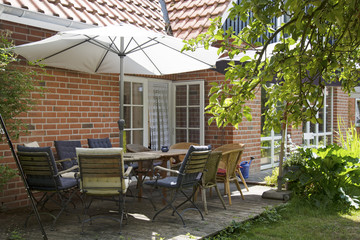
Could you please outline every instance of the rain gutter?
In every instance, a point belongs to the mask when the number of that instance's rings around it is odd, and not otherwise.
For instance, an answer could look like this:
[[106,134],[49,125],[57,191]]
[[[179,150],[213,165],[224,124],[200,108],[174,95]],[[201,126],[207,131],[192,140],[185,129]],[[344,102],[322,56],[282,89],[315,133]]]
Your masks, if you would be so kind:
[[92,25],[74,21],[69,19],[65,19],[58,17],[50,16],[42,13],[34,12],[24,9],[18,8],[3,4],[0,4],[0,19],[8,21],[32,26],[46,29],[55,31],[59,31],[75,29],[79,29],[88,28],[92,26],[96,27]]

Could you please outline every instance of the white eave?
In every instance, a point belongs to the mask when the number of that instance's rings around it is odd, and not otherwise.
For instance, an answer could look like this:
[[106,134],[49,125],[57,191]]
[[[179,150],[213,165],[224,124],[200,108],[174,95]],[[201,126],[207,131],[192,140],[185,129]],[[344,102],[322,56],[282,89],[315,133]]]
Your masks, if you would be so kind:
[[34,12],[25,9],[17,8],[4,4],[0,4],[0,19],[21,24],[42,28],[55,31],[61,31],[75,29],[81,29],[86,28],[93,27],[95,26],[67,19],[46,15],[42,13]]

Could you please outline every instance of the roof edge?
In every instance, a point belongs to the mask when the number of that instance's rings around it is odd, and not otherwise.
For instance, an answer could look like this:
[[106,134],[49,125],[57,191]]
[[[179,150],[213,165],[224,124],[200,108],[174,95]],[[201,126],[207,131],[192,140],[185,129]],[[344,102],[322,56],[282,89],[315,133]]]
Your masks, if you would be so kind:
[[57,17],[46,15],[42,13],[33,12],[28,10],[14,7],[3,4],[0,4],[0,19],[4,20],[18,23],[46,29],[56,31],[61,31],[73,29],[80,29],[92,27],[96,27],[93,25],[87,24]]

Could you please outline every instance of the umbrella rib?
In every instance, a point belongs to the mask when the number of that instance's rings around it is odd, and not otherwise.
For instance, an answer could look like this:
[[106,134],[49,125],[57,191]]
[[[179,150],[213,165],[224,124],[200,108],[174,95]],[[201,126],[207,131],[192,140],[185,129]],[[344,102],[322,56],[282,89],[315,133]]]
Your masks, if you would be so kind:
[[62,53],[73,48],[85,43],[85,42],[89,42],[93,39],[92,38],[88,38],[90,39],[87,39],[81,42],[69,47],[64,49],[60,51],[50,55],[42,59],[44,60],[48,59],[52,57]]
[[[146,53],[142,47],[142,45],[146,44],[145,43],[141,45],[140,46],[134,38],[133,40],[138,46],[138,47],[144,54],[152,64],[157,70],[160,74],[161,75],[163,75],[161,71],[160,70],[152,60]],[[153,40],[149,40],[148,42],[153,41],[155,41],[155,39],[151,39]]]
[[[128,43],[127,47],[125,49],[126,54],[132,53],[152,46],[158,44],[158,42],[156,42],[152,44],[145,46],[147,47],[141,47],[153,41],[156,38],[149,38],[151,39],[139,45],[135,40],[136,39],[132,38],[131,39]],[[138,46],[132,49],[127,52],[126,51],[127,48],[131,42],[131,41],[135,41],[135,42],[137,45]]]
[[[116,38],[114,39],[113,39],[109,37],[109,38],[111,42],[111,43],[107,48],[104,44],[104,48],[106,51],[104,55],[98,65],[95,70],[96,73],[100,67],[105,59],[107,55],[112,48],[112,46],[115,46],[116,48],[116,44],[114,42]],[[101,44],[100,42],[99,44]]]
[[[116,49],[114,49],[96,40],[95,39],[96,37],[90,39],[90,37],[89,36],[85,36],[89,38],[89,43],[90,43],[101,48],[109,51],[116,54],[119,54],[119,49],[117,52]],[[115,41],[113,40],[109,37],[112,42],[112,43]],[[110,45],[111,46],[112,44]]]

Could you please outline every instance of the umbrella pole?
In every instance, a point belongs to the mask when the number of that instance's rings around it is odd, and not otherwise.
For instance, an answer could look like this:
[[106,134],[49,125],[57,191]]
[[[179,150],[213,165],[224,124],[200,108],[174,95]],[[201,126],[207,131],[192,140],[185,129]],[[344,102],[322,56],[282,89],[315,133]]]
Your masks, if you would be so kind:
[[121,120],[123,124],[123,128],[119,128],[120,132],[119,136],[120,138],[120,147],[124,147],[123,137],[124,131],[125,120],[124,119],[124,60],[125,56],[124,51],[124,37],[120,37],[120,55],[119,53],[120,61],[120,70],[119,89],[119,98],[120,106],[119,104],[120,122]]
[[3,133],[6,137],[8,144],[14,158],[19,171],[20,175],[22,179],[29,198],[33,208],[35,214],[39,225],[41,230],[43,239],[46,240],[48,239],[46,233],[42,224],[38,210],[35,202],[34,197],[28,185],[23,171],[18,158],[15,152],[14,147],[11,140],[2,117],[0,113],[0,133]]

